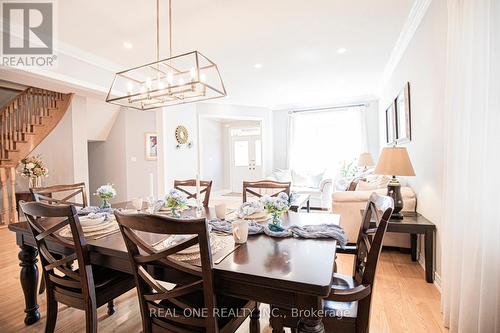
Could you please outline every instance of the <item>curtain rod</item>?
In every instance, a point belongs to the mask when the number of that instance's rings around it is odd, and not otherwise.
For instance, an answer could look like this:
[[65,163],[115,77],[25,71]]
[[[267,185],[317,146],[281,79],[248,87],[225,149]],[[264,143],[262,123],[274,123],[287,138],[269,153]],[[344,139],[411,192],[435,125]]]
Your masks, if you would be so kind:
[[290,114],[295,113],[310,112],[319,111],[323,111],[335,109],[341,109],[353,107],[359,107],[363,106],[365,107],[369,104],[365,103],[361,103],[359,104],[352,104],[335,106],[327,107],[316,108],[306,109],[293,110],[288,112]]

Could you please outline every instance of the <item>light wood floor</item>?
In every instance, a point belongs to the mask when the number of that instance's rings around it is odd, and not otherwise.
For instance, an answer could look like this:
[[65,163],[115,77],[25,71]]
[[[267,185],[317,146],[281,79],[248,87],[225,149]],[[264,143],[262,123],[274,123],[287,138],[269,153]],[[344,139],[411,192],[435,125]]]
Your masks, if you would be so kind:
[[[371,317],[371,332],[442,332],[447,330],[442,326],[442,317],[439,309],[440,295],[437,289],[431,284],[425,282],[423,269],[416,263],[411,262],[409,255],[396,252],[383,252],[377,273]],[[6,229],[0,229],[0,332],[43,332],[45,323],[45,294],[39,298],[40,309],[42,317],[40,321],[32,326],[26,327],[23,322],[24,316],[24,302],[19,280],[18,249],[15,243],[15,235]],[[116,300],[116,312],[112,317],[107,316],[105,306],[98,310],[99,326],[99,332],[122,332],[133,333],[141,331],[141,319],[136,298],[135,289]],[[82,311],[60,306],[56,332],[85,332],[84,314]],[[351,270],[353,260],[348,256],[341,256],[338,261],[339,272],[348,274]],[[270,333],[266,317],[261,318],[261,327],[263,332]],[[248,323],[244,323],[239,329],[239,333],[248,332]]]

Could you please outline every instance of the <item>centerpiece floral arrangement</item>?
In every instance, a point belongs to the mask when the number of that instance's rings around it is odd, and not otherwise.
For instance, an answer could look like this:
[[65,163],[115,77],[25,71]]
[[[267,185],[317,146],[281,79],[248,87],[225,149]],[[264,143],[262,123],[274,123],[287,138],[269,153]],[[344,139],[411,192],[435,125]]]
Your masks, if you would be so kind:
[[176,189],[172,189],[167,195],[165,199],[165,207],[171,209],[172,216],[177,218],[181,218],[179,211],[180,210],[186,208],[188,203],[187,197],[180,191]]
[[107,209],[111,208],[111,205],[108,200],[114,198],[117,194],[116,190],[114,189],[113,185],[108,183],[108,184],[100,186],[96,191],[94,195],[102,199],[103,201],[101,206],[99,207],[102,209]]
[[291,206],[291,198],[286,193],[282,192],[275,197],[266,196],[262,197],[262,203],[264,208],[268,213],[272,215],[271,223],[269,223],[269,227],[271,231],[283,231],[282,222],[281,217],[282,219],[283,214],[289,210]]
[[18,172],[20,175],[29,179],[29,188],[37,187],[41,187],[41,181],[42,177],[47,177],[49,170],[45,165],[40,155],[36,155],[34,156],[26,157],[19,162],[18,168]]

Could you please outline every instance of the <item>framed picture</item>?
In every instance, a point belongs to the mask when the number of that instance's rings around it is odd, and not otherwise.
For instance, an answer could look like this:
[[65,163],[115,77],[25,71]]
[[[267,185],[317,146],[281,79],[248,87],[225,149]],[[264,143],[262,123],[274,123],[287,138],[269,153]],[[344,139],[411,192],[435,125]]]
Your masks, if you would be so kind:
[[386,128],[386,143],[389,144],[395,144],[396,140],[396,126],[395,107],[393,102],[386,110],[385,112]]
[[157,160],[158,154],[158,138],[156,133],[145,133],[145,156],[146,160]]
[[411,115],[410,92],[410,87],[408,82],[396,98],[395,102],[396,114],[396,143],[403,143],[411,141]]

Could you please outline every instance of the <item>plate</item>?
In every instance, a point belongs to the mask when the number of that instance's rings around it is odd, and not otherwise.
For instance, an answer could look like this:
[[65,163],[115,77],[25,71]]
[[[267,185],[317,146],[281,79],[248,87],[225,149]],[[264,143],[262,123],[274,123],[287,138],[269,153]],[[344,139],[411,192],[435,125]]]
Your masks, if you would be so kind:
[[[164,241],[163,244],[162,248],[165,249],[176,245],[188,239],[195,237],[196,236],[190,235],[173,235]],[[176,255],[188,255],[195,254],[200,252],[199,248],[199,244],[197,244],[176,253]],[[210,234],[210,242],[211,244],[215,244],[217,242],[214,236]]]

